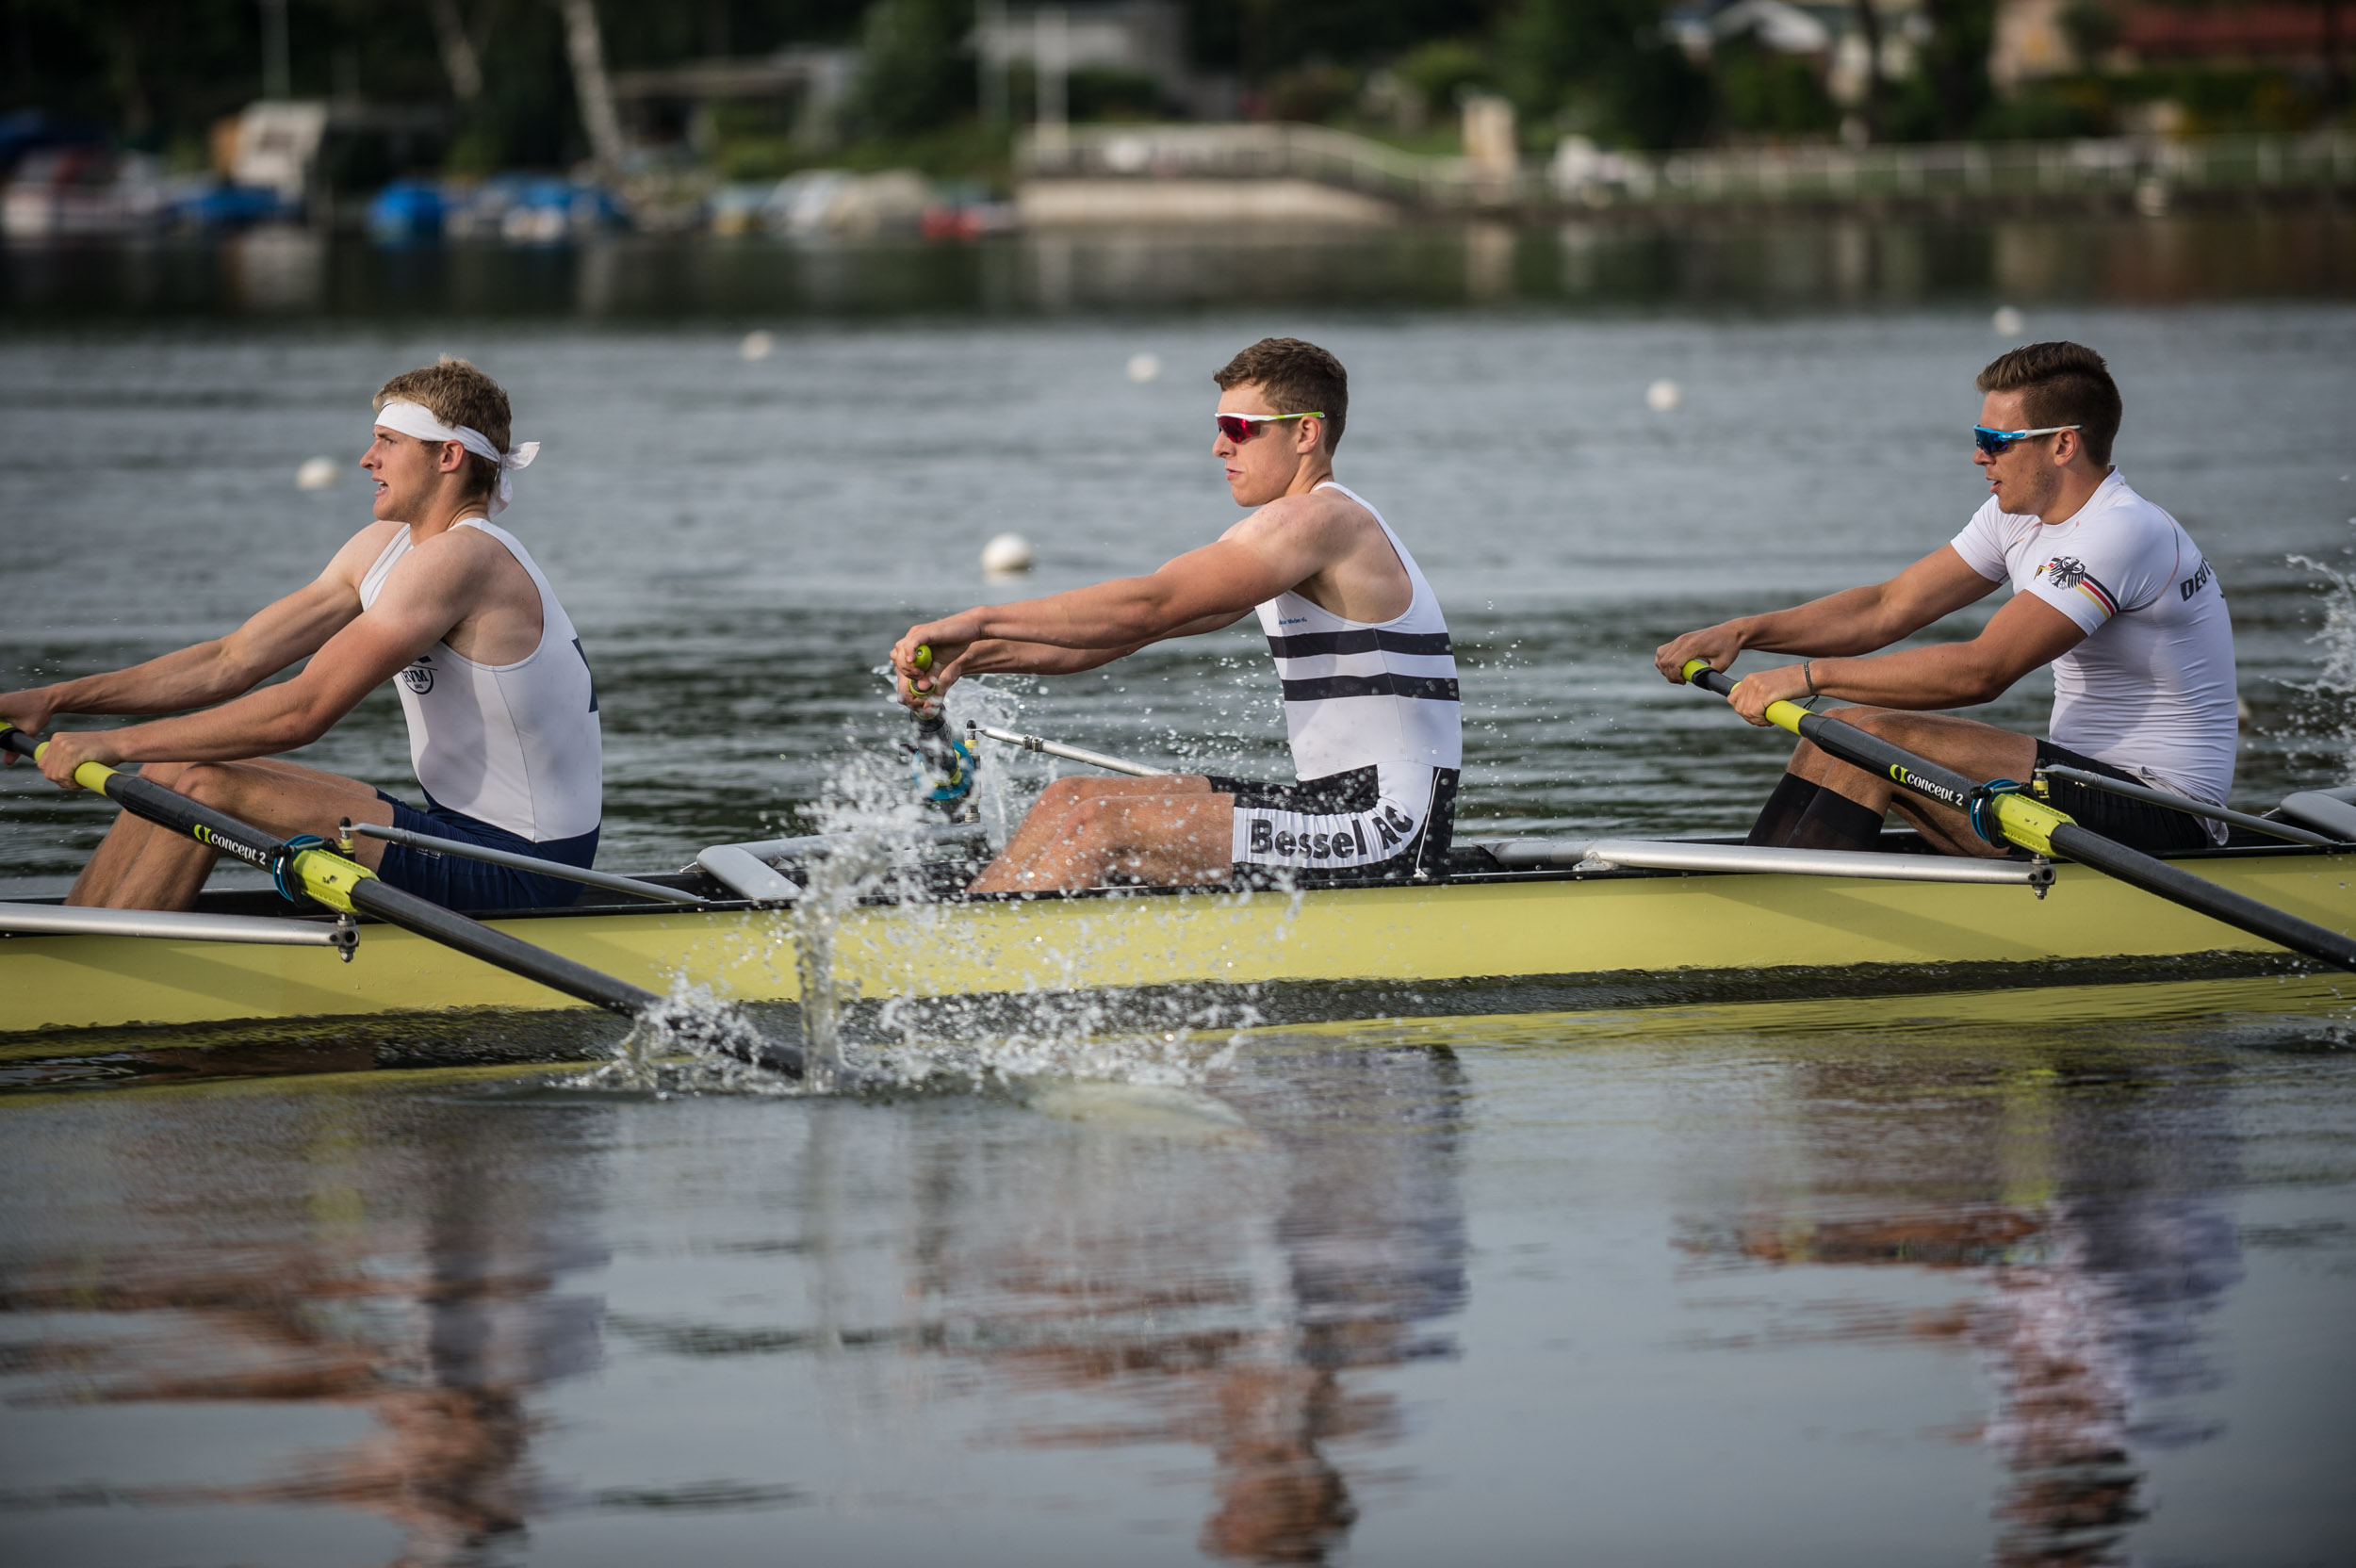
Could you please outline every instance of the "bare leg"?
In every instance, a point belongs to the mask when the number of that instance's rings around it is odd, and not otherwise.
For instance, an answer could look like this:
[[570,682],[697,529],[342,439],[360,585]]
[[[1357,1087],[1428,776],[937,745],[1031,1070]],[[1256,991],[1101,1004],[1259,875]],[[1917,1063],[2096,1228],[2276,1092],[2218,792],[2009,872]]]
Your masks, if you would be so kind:
[[[2036,739],[1956,715],[1851,707],[1838,710],[1839,719],[1978,780],[2007,776],[2026,783],[2035,765]],[[1993,858],[2006,853],[1979,836],[1963,814],[1900,789],[1889,779],[1838,760],[1804,740],[1795,750],[1788,770],[1875,811],[1896,810],[1934,844],[1950,854]]]
[[1072,890],[1100,885],[1108,873],[1119,871],[1158,886],[1224,880],[1232,867],[1233,795],[1210,793],[1208,780],[1199,776],[1177,776],[1165,778],[1066,778],[1051,784],[1005,851],[972,886],[971,891]]
[[[278,760],[145,766],[140,776],[275,835],[317,834],[333,841],[341,819],[389,825],[393,810],[368,784]],[[184,836],[123,813],[83,870],[66,902],[73,905],[126,908],[180,909],[191,906],[219,853]],[[372,871],[382,863],[383,841],[360,838],[355,857]]]

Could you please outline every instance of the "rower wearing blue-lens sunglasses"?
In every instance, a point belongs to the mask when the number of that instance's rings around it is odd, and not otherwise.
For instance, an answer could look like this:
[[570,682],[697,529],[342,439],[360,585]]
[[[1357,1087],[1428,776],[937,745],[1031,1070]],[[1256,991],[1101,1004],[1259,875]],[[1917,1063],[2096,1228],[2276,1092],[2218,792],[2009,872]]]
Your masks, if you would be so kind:
[[1974,425],[1974,439],[1977,449],[1992,457],[2002,456],[2015,443],[2028,438],[2084,429],[2079,423],[2059,426],[2010,431],[2000,431]]

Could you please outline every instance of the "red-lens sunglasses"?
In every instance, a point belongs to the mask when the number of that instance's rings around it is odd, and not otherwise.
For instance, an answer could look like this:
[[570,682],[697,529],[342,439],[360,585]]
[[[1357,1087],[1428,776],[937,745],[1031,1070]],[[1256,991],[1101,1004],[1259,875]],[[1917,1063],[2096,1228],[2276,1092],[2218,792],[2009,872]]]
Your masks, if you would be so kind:
[[1219,432],[1229,440],[1239,445],[1248,441],[1258,433],[1257,427],[1268,423],[1313,417],[1324,417],[1322,411],[1268,416],[1219,414],[1214,416]]

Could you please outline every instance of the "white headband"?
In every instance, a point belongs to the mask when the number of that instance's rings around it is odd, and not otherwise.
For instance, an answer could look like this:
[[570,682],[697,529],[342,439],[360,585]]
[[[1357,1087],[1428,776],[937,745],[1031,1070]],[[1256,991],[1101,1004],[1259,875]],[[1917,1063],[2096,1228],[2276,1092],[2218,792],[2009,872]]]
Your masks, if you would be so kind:
[[496,490],[486,508],[492,517],[505,511],[512,498],[511,471],[530,466],[541,447],[538,441],[517,443],[510,452],[501,453],[481,432],[466,426],[451,427],[441,422],[427,407],[414,401],[391,400],[374,414],[374,424],[429,442],[457,441],[469,452],[492,462],[499,469]]

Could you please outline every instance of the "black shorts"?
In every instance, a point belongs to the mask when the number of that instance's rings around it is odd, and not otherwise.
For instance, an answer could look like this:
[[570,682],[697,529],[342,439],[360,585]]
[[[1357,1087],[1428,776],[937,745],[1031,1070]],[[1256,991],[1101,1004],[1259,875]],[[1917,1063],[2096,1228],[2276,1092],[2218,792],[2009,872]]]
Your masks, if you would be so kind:
[[1446,878],[1459,770],[1412,763],[1384,762],[1289,785],[1211,776],[1211,790],[1235,796],[1234,875],[1251,885],[1366,883]]
[[[2050,779],[2040,799],[2095,833],[2148,854],[2164,855],[2216,846],[2205,820],[2182,811],[2132,799],[2063,779]],[[2117,766],[2039,738],[2036,757],[2037,768],[2061,765],[2148,787],[2146,781]]]

